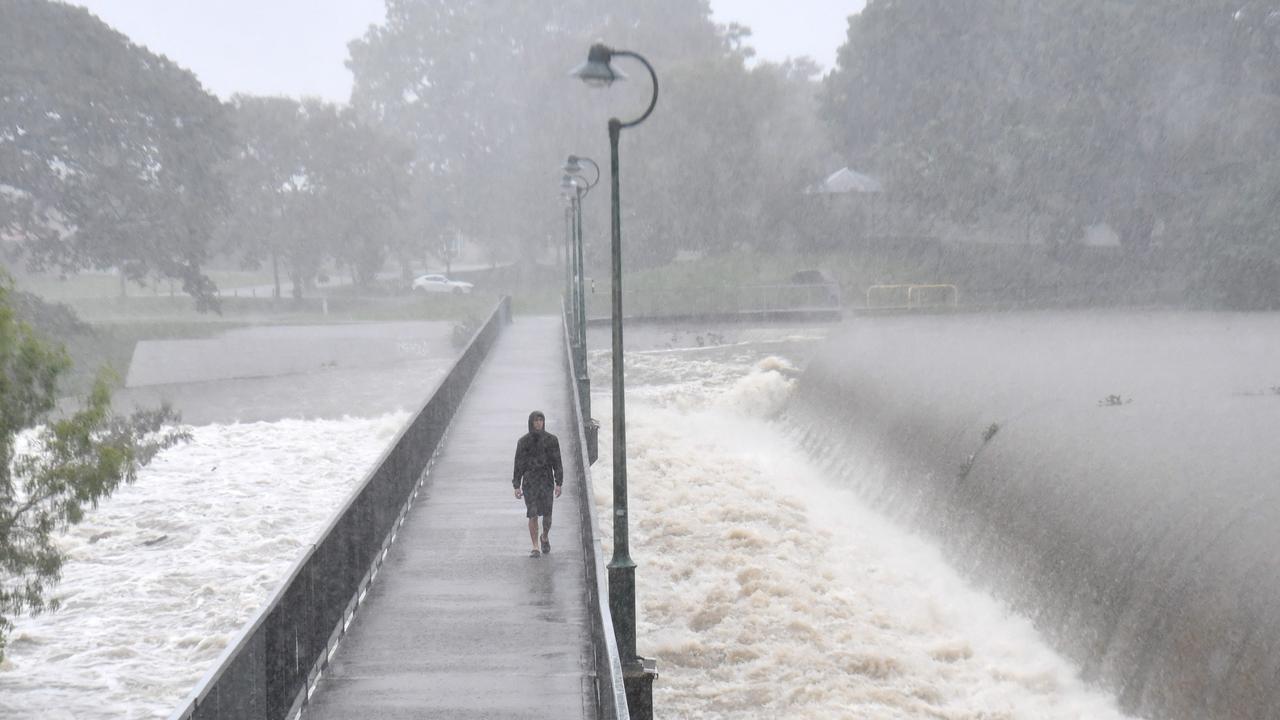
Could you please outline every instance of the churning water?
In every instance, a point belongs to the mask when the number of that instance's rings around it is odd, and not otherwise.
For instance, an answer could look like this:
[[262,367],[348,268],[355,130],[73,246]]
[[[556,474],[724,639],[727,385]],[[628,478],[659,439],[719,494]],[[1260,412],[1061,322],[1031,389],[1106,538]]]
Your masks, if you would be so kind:
[[[661,660],[655,700],[660,718],[937,718],[962,719],[1120,718],[1112,699],[1083,685],[1074,667],[1051,651],[1029,624],[960,579],[930,544],[890,523],[830,481],[786,427],[772,419],[790,396],[796,371],[823,336],[822,330],[769,329],[714,332],[655,330],[631,332],[628,359],[628,431],[632,549],[638,568],[639,650]],[[166,453],[64,537],[70,558],[58,591],[65,605],[57,614],[19,618],[8,658],[0,668],[0,718],[151,718],[168,716],[268,596],[289,567],[409,417],[403,411],[374,418],[196,426],[193,442]],[[592,357],[594,415],[602,421],[601,458],[592,468],[606,544],[610,536],[609,355],[598,351]],[[592,335],[592,347],[607,348],[608,337]]]
[[398,411],[374,419],[298,420],[193,427],[193,441],[166,452],[141,471],[136,483],[122,488],[60,539],[69,556],[56,592],[64,604],[58,612],[18,618],[0,674],[0,717],[79,720],[168,717],[277,586],[284,574],[371,467],[410,415]]
[[136,483],[122,488],[59,539],[69,555],[55,592],[64,605],[56,613],[18,617],[0,673],[0,718],[76,719],[163,718],[172,713],[279,585],[288,570],[360,482],[411,416],[403,408],[422,402],[452,363],[451,322],[405,322],[322,326],[245,328],[204,340],[140,342],[129,372],[131,386],[113,398],[121,410],[168,401],[192,424],[193,441],[168,450],[140,472]]
[[[1124,718],[1112,698],[1081,683],[1076,669],[1041,641],[1029,622],[963,581],[928,542],[892,524],[827,479],[786,428],[770,419],[783,407],[794,382],[793,366],[811,353],[820,331],[772,330],[725,331],[734,337],[653,330],[628,341],[627,364],[628,475],[632,557],[637,561],[638,651],[660,661],[654,704],[666,718],[929,718],[970,719]],[[592,356],[593,412],[602,424],[601,457],[592,470],[606,546],[611,538],[612,462],[610,455],[609,353]],[[606,347],[604,337],[593,339],[593,347]]]

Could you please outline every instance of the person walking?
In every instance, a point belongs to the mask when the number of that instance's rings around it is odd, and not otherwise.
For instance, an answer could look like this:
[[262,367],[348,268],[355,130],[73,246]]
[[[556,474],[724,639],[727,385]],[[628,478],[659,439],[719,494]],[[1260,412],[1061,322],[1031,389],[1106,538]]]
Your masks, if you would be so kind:
[[[561,496],[564,474],[558,438],[545,430],[545,415],[539,411],[533,411],[528,418],[528,433],[521,437],[517,443],[512,484],[515,498],[524,499],[532,548],[529,556],[536,557],[550,552],[549,533],[552,523],[552,508],[554,499]],[[540,535],[538,521],[542,517],[542,526]]]

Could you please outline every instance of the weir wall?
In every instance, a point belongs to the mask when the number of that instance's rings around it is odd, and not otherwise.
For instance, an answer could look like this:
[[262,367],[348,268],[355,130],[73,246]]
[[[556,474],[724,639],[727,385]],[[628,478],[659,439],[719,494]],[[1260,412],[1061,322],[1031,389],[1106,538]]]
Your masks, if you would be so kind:
[[837,481],[851,485],[870,503],[934,537],[960,570],[1032,619],[1051,642],[1081,665],[1086,677],[1115,692],[1125,710],[1150,718],[1274,718],[1280,700],[1280,495],[1280,318],[1271,315],[1159,313],[1037,313],[1005,315],[860,318],[841,326],[807,368],[786,411],[786,422]]

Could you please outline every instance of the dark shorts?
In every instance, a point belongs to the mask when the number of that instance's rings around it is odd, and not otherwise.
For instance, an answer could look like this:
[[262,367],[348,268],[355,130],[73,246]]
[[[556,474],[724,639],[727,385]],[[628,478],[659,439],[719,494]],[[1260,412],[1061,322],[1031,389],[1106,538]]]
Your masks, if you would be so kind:
[[524,498],[526,506],[526,518],[532,518],[539,517],[552,518],[553,494],[554,485],[550,483],[532,483],[524,485]]

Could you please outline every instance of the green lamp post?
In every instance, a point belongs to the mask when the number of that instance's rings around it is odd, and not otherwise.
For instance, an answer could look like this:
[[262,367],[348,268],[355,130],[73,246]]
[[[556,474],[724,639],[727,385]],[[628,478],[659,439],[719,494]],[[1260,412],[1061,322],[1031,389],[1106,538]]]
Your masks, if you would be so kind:
[[612,117],[608,122],[611,162],[611,285],[613,444],[613,555],[608,565],[609,585],[609,604],[623,668],[629,707],[633,718],[652,719],[652,683],[657,674],[655,664],[638,656],[636,651],[635,608],[635,564],[629,556],[625,426],[621,231],[620,227],[619,142],[622,129],[634,127],[648,118],[656,105],[658,94],[658,78],[649,62],[642,56],[632,51],[612,49],[602,44],[595,44],[589,49],[588,60],[570,73],[593,87],[609,87],[615,80],[625,79],[625,75],[611,66],[612,58],[625,57],[640,61],[652,79],[652,96],[646,111],[636,119],[626,122]]

